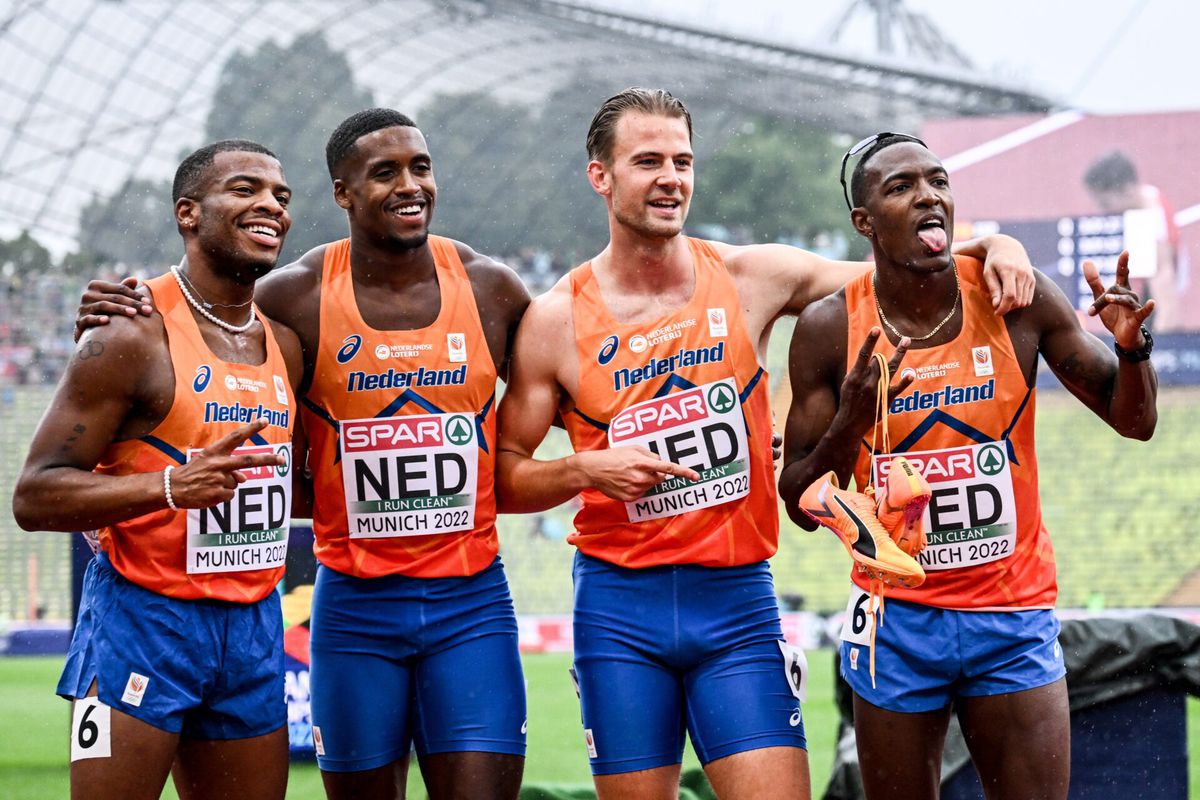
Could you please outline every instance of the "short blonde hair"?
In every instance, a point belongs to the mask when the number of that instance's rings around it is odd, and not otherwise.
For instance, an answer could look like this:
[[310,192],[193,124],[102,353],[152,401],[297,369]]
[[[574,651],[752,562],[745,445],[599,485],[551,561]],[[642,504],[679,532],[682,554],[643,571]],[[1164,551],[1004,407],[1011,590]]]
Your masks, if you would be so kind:
[[631,87],[605,100],[593,118],[587,135],[586,144],[589,159],[599,161],[606,164],[610,163],[616,126],[623,114],[629,110],[685,119],[690,143],[693,133],[691,116],[684,103],[665,90]]

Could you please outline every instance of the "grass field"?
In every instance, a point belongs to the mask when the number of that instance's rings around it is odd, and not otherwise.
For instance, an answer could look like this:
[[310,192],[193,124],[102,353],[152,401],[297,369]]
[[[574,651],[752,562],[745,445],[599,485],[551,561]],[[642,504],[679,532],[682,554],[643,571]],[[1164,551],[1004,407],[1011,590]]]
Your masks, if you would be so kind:
[[[0,706],[3,710],[0,728],[0,797],[4,800],[45,800],[67,797],[69,704],[53,695],[61,658],[0,658]],[[567,670],[571,660],[566,654],[526,655],[524,665],[528,686],[529,722],[525,784],[591,786],[591,781],[579,718],[578,704]],[[815,784],[823,788],[832,765],[837,719],[832,696],[832,652],[809,653],[812,676],[804,712]],[[312,764],[294,764],[290,772],[288,800],[316,800],[324,797],[318,771]],[[409,800],[420,800],[426,796],[415,773],[410,781]],[[685,757],[684,769],[699,768],[690,748]],[[177,798],[172,787],[162,797]]]
[[[0,798],[7,800],[48,800],[68,797],[68,704],[52,694],[61,664],[60,658],[0,658]],[[528,655],[524,661],[529,690],[528,754],[524,781],[527,786],[565,785],[588,787],[590,782],[576,699],[567,673],[569,655]],[[833,759],[837,714],[833,700],[832,652],[816,651],[808,653],[811,672],[808,701],[803,708],[815,797],[820,797],[827,782]],[[290,800],[320,800],[324,796],[315,764],[293,764],[287,796]],[[1200,797],[1200,700],[1188,699],[1189,773],[1192,796]],[[408,798],[422,800],[426,797],[414,768]],[[685,757],[684,770],[695,769],[698,764],[689,749]],[[168,787],[163,798],[177,798],[173,788]]]

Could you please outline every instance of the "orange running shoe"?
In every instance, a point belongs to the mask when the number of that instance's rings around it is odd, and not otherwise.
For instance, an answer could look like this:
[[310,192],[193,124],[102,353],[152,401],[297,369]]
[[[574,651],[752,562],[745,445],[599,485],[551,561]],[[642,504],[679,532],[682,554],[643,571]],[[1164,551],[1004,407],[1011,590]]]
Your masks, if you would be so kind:
[[905,457],[898,456],[891,459],[888,472],[876,491],[877,503],[876,514],[880,522],[900,549],[908,555],[915,557],[927,546],[923,517],[924,512],[931,499],[931,488],[927,482]]
[[831,471],[805,489],[799,501],[799,508],[814,521],[833,530],[838,536],[858,566],[871,580],[878,580],[889,586],[912,588],[919,586],[925,579],[924,569],[913,558],[898,547],[876,517],[874,500],[865,494],[839,489],[835,472]]

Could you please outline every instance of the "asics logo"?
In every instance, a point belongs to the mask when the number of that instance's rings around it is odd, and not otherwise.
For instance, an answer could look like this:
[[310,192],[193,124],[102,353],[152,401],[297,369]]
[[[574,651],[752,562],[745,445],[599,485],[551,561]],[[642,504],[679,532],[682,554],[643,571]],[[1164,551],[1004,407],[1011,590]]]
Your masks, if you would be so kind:
[[202,365],[197,368],[193,382],[193,388],[196,393],[200,393],[204,391],[210,383],[212,371],[210,365]]
[[791,715],[789,722],[790,727],[796,727],[800,725],[802,718],[801,708],[797,708]]
[[355,334],[351,334],[344,339],[343,345],[338,351],[336,357],[337,362],[341,364],[346,364],[356,355],[360,348],[363,340],[361,335]]
[[597,362],[602,366],[606,365],[611,362],[618,349],[619,343],[619,337],[615,335],[611,335],[604,340],[597,356]]

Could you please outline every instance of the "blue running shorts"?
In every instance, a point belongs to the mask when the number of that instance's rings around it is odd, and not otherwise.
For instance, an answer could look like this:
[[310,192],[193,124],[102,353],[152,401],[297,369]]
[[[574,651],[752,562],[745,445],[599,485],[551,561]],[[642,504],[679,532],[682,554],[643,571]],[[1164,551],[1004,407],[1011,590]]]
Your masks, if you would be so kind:
[[84,698],[95,680],[100,702],[160,729],[194,739],[213,740],[241,739],[267,734],[286,724],[283,658],[283,627],[279,596],[275,591],[258,602],[247,604],[208,599],[180,600],[150,591],[122,577],[101,552],[86,570],[78,620],[56,693],[68,699]]
[[792,692],[772,577],[766,561],[727,569],[682,564],[629,570],[577,552],[575,560],[574,661],[579,687],[583,721],[593,775],[615,774],[678,764],[682,761],[685,727],[702,764],[744,751],[776,746],[807,747],[799,702]]
[[951,610],[896,600],[886,600],[883,624],[878,629],[875,641],[875,688],[871,686],[868,645],[842,640],[840,653],[841,673],[857,695],[876,706],[894,712],[917,713],[946,708],[957,697],[989,696],[1029,690],[1052,683],[1065,676],[1066,670],[1058,640],[1060,624],[1053,610],[1043,609],[998,612]]
[[484,752],[525,755],[526,703],[515,616],[500,558],[472,577],[416,578],[400,575],[358,579],[320,565],[314,589],[310,645],[310,675],[314,743],[322,771],[353,772],[373,769],[406,757],[414,745],[419,755],[453,752]]

